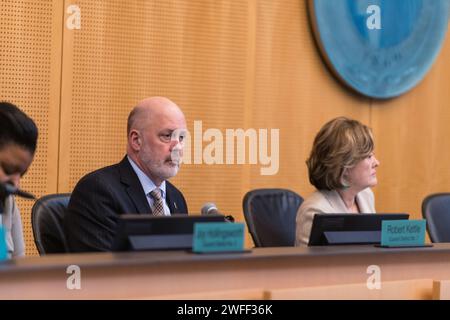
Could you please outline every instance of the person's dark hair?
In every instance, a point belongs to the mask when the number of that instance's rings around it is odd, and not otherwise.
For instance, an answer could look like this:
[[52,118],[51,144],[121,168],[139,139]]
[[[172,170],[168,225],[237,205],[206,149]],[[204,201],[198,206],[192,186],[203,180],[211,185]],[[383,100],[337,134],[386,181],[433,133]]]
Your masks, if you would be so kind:
[[314,141],[310,156],[306,162],[308,169],[310,182],[319,190],[334,190],[347,187],[343,175],[345,169],[349,169],[355,166],[358,162],[367,157],[373,152],[374,144],[371,130],[365,125],[356,120],[351,119],[344,117],[338,117],[326,123],[317,134]]
[[33,120],[17,107],[9,102],[0,102],[0,150],[9,144],[15,144],[25,148],[27,150],[34,154],[36,149],[38,134],[38,130],[36,125]]

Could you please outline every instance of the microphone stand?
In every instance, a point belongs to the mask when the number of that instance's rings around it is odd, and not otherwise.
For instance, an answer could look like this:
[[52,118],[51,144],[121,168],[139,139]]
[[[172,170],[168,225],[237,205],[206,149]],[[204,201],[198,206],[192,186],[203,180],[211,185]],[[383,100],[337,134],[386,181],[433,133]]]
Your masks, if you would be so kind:
[[5,201],[8,196],[11,195],[15,195],[24,198],[31,199],[35,199],[35,196],[27,192],[21,190],[9,184],[5,183],[0,183],[0,214],[3,214]]

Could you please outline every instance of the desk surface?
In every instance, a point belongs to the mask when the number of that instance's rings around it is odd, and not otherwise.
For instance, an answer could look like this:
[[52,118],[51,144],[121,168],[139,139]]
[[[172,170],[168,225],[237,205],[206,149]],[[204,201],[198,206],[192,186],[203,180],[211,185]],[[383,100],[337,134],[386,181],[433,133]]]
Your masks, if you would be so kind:
[[450,243],[433,244],[433,247],[413,248],[380,248],[372,245],[348,246],[291,247],[253,248],[250,252],[238,253],[228,253],[198,254],[186,251],[158,251],[136,252],[101,253],[69,254],[46,255],[39,257],[33,257],[14,259],[0,263],[0,273],[9,272],[25,272],[58,269],[74,264],[83,267],[96,267],[100,268],[116,266],[145,265],[184,264],[188,262],[197,262],[252,261],[268,259],[285,259],[294,258],[302,260],[323,257],[338,257],[345,258],[351,256],[372,255],[370,256],[385,255],[412,254],[419,255],[448,254],[450,259]]
[[[255,248],[247,253],[207,254],[196,254],[184,251],[168,251],[73,254],[23,258],[0,263],[0,299],[33,298],[62,298],[79,299],[102,298],[110,299],[121,298],[155,298],[175,295],[198,294],[207,297],[215,291],[258,289],[264,290],[357,284],[365,284],[368,277],[368,266],[375,265],[380,267],[383,281],[409,281],[419,279],[450,280],[450,244],[436,244],[432,247],[420,248],[402,248],[388,249],[369,246],[299,247]],[[67,290],[66,283],[68,277],[67,268],[71,265],[80,266],[82,278],[82,290]]]

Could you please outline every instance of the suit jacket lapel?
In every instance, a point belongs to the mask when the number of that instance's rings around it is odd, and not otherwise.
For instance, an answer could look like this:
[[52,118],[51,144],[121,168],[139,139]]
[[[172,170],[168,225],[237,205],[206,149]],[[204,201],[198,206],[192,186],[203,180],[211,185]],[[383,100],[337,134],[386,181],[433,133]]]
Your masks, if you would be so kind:
[[335,211],[337,213],[345,213],[349,212],[345,205],[344,202],[339,194],[336,190],[333,190],[329,191],[325,191],[326,193],[326,197],[330,205]]
[[166,181],[166,202],[169,208],[171,213],[180,213],[179,210],[178,206],[176,202],[172,193],[173,192],[172,187],[168,181]]
[[125,185],[126,192],[133,202],[136,207],[138,213],[152,213],[147,199],[141,184],[136,174],[130,164],[126,156],[120,163],[119,166],[121,182]]
[[[326,191],[325,195],[332,208],[337,212],[348,213],[349,211],[345,205],[344,201],[342,199],[339,194],[336,190],[331,190],[333,191]],[[361,192],[356,195],[356,200],[359,207],[360,212],[363,213],[372,213],[373,209],[371,209],[367,198],[365,197],[363,192]]]
[[370,208],[370,206],[368,200],[364,195],[364,193],[362,190],[361,192],[357,194],[356,199],[357,202],[361,213],[374,213],[374,210]]

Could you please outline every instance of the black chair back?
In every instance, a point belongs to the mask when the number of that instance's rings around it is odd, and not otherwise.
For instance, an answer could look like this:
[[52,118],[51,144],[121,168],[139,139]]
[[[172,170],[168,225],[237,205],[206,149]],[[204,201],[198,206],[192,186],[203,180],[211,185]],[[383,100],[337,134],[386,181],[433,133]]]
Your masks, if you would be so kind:
[[427,228],[430,238],[432,242],[450,242],[450,193],[436,193],[428,196],[423,200],[422,205],[422,216],[426,219],[427,223]]
[[52,253],[64,253],[68,252],[67,245],[63,229],[63,221],[70,197],[70,193],[63,194],[53,194],[44,196],[37,200],[32,209],[32,228],[36,246],[40,255]]
[[244,215],[248,228],[256,247],[267,247],[294,246],[295,242],[296,226],[296,217],[298,209],[303,201],[302,197],[293,191],[285,189],[255,189],[245,194],[243,201],[243,205]]

